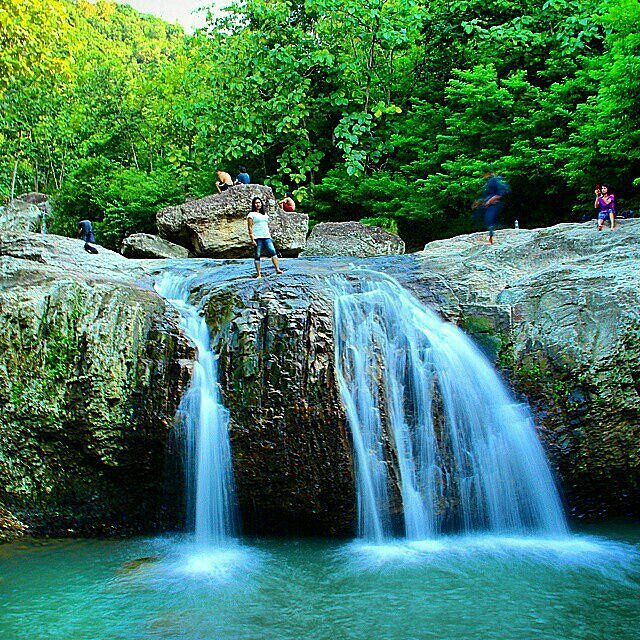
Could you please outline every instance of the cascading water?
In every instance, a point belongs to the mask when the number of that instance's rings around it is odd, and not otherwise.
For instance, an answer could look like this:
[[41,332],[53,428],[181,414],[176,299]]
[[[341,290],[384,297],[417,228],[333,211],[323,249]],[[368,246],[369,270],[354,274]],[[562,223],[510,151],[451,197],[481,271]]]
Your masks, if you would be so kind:
[[356,464],[359,536],[369,541],[382,542],[393,535],[391,475],[397,478],[401,494],[405,536],[413,541],[434,538],[448,528],[468,533],[565,535],[567,527],[556,487],[528,409],[514,401],[485,357],[462,331],[425,308],[391,277],[365,271],[355,284],[343,277],[332,279],[335,296],[336,367],[340,390],[352,435]]
[[221,546],[228,542],[236,530],[237,513],[233,478],[231,448],[228,430],[229,412],[223,405],[218,383],[217,357],[211,349],[209,330],[205,320],[196,307],[189,302],[191,280],[182,273],[164,272],[156,283],[156,291],[180,312],[182,329],[197,351],[190,385],[181,402],[179,410],[183,416],[186,448],[187,500],[190,520],[195,532],[196,542],[203,545]]

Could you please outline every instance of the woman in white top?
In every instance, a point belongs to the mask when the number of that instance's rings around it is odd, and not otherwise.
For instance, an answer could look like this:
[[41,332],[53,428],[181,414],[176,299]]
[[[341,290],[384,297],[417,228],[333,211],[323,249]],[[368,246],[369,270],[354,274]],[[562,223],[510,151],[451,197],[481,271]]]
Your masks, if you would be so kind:
[[251,211],[247,217],[249,235],[255,248],[255,254],[254,259],[256,271],[256,278],[262,278],[261,271],[260,260],[262,253],[270,257],[274,265],[277,274],[283,273],[279,266],[277,253],[272,240],[268,225],[268,217],[264,203],[259,197],[254,197],[252,201]]

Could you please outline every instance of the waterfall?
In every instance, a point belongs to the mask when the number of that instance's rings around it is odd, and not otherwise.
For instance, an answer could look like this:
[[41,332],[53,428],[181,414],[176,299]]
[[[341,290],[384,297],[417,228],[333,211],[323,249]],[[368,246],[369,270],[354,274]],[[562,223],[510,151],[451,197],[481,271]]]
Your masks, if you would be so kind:
[[557,489],[527,407],[515,402],[486,358],[462,331],[423,306],[390,276],[365,271],[355,283],[343,277],[333,277],[336,369],[340,391],[351,432],[355,457],[359,537],[380,543],[394,535],[398,511],[403,516],[404,534],[410,540],[431,539],[450,529],[466,533],[485,532],[510,535],[539,534],[554,536],[568,533]]
[[233,477],[231,448],[228,430],[229,412],[223,405],[218,382],[217,356],[211,349],[209,330],[205,320],[196,307],[189,302],[191,279],[180,273],[164,273],[156,282],[156,291],[180,312],[182,330],[196,348],[197,355],[190,384],[180,404],[179,411],[183,419],[186,453],[185,460],[188,510],[190,524],[194,528],[196,541],[203,545],[224,545],[236,531],[236,504]]

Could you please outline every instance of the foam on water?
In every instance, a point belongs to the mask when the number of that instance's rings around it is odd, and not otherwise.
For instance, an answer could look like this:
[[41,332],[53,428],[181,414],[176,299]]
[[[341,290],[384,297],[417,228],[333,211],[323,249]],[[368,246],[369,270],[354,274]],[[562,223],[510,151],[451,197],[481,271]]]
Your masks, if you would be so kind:
[[225,545],[213,546],[204,545],[196,541],[193,535],[167,536],[152,539],[148,541],[149,549],[157,558],[152,562],[141,565],[141,570],[122,575],[119,579],[162,588],[165,584],[171,587],[188,589],[195,583],[201,583],[203,587],[209,585],[246,588],[253,576],[257,575],[263,564],[269,557],[268,553],[243,544],[238,540],[230,539]]
[[640,567],[640,550],[638,546],[595,536],[571,535],[554,538],[530,536],[461,535],[441,537],[437,539],[420,541],[402,540],[393,541],[383,544],[373,544],[360,540],[356,540],[342,548],[340,552],[347,560],[350,567],[356,571],[400,569],[404,566],[423,564],[458,572],[473,572],[478,566],[489,561],[506,562],[515,565],[520,562],[543,566],[561,572],[567,570],[584,570],[597,572],[607,579],[631,583],[640,588],[637,578]]

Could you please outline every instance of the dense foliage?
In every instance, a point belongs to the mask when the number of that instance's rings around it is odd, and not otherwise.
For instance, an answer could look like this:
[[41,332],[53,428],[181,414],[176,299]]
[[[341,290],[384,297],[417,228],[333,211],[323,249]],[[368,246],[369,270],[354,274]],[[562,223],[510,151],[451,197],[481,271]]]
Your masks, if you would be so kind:
[[291,187],[315,220],[367,219],[398,230],[413,248],[427,239],[451,235],[471,229],[470,206],[481,188],[483,167],[491,166],[509,181],[512,191],[506,217],[530,226],[577,219],[592,210],[594,184],[608,182],[624,206],[637,207],[635,190],[640,184],[640,5],[636,0],[235,0],[222,18],[211,20],[208,30],[187,36],[181,29],[114,3],[61,0],[5,0],[0,8],[0,194],[8,195],[15,172],[17,191],[42,190],[56,195],[56,231],[71,233],[79,216],[95,219],[99,240],[114,247],[127,232],[153,230],[155,212],[161,205],[212,192],[216,168],[235,173],[239,164],[246,165],[254,180],[270,184],[279,193]]

